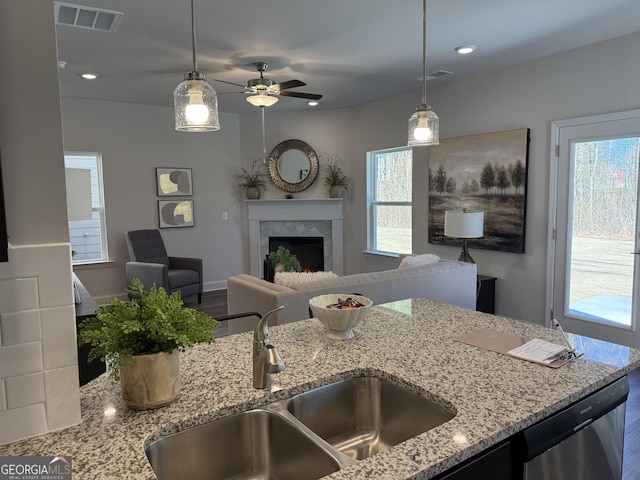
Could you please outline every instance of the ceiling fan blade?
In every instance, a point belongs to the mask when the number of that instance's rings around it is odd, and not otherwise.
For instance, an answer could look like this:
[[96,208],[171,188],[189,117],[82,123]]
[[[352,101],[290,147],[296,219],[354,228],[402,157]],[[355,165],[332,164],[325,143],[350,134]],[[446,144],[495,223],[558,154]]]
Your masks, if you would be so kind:
[[241,91],[237,91],[223,92],[217,92],[217,95],[236,94],[245,94],[248,92],[245,90]]
[[272,89],[280,91],[288,89],[293,88],[304,86],[307,84],[299,80],[290,80],[272,85]]
[[281,96],[286,96],[302,98],[312,100],[320,100],[322,97],[322,95],[318,94],[305,93],[301,92],[282,91],[278,94]]
[[216,79],[210,79],[213,81],[227,84],[237,86],[242,88],[246,88],[246,85],[244,85],[232,82]]

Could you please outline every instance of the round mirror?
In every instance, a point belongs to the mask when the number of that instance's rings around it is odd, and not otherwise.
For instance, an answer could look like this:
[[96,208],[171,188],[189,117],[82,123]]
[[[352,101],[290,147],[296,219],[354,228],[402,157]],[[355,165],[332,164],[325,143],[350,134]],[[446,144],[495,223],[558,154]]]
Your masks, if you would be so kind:
[[311,146],[302,140],[290,139],[282,142],[275,147],[269,156],[268,164],[269,174],[274,185],[282,190],[289,192],[297,192],[302,191],[309,187],[317,178],[319,167],[318,158],[316,153]]

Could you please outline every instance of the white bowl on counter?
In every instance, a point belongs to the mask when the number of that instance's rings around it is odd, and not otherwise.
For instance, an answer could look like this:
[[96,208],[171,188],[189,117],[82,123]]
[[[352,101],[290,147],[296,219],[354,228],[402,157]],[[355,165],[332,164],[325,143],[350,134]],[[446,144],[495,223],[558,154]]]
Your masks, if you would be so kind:
[[[328,329],[327,333],[327,337],[335,340],[347,340],[354,337],[353,329],[364,319],[373,303],[369,298],[360,295],[350,294],[327,294],[318,296],[309,299],[309,305],[314,317],[318,318]],[[341,309],[335,308],[328,308],[328,306],[338,303],[339,300],[345,300],[350,297],[363,305],[362,307]]]

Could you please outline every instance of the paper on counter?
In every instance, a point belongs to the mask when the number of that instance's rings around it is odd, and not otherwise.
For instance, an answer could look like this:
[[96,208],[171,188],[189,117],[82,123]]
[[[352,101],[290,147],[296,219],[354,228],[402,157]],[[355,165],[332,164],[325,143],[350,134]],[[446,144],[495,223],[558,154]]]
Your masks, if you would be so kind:
[[548,365],[562,358],[568,351],[567,346],[554,344],[540,339],[533,339],[523,345],[508,351],[507,353],[515,357],[546,365]]

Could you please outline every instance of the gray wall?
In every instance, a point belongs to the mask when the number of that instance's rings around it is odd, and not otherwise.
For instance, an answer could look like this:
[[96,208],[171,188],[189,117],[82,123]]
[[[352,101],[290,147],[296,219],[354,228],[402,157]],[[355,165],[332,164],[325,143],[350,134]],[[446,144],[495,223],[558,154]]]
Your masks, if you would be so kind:
[[[544,322],[545,285],[546,277],[550,124],[553,120],[640,107],[638,47],[640,40],[638,33],[466,79],[453,78],[446,83],[429,87],[429,101],[441,119],[441,138],[527,127],[531,129],[525,255],[477,250],[472,251],[481,273],[497,276],[497,312],[537,323]],[[109,104],[100,122],[92,121],[94,103],[64,99],[65,148],[81,144],[88,149],[118,148],[117,173],[106,173],[108,189],[107,209],[111,245],[117,262],[123,262],[122,233],[128,228],[156,225],[153,166],[191,166],[198,169],[195,179],[197,227],[191,231],[163,231],[179,251],[182,239],[211,265],[204,281],[215,288],[223,284],[227,276],[248,269],[248,249],[242,192],[230,184],[229,167],[234,164],[249,165],[253,157],[263,154],[259,111],[236,118],[223,115],[221,132],[201,136],[172,134],[170,123],[170,108]],[[297,138],[308,142],[319,153],[335,153],[345,160],[353,184],[345,199],[345,274],[394,268],[398,260],[366,254],[366,209],[365,160],[367,151],[405,145],[408,118],[420,101],[420,90],[347,110],[282,113],[266,109],[267,153],[282,140]],[[414,253],[432,252],[449,259],[459,256],[458,247],[434,246],[427,242],[427,207],[428,149],[416,149],[414,168]],[[80,270],[98,296],[114,294],[124,287],[119,267],[115,265],[108,289],[101,285],[110,269]],[[320,178],[309,190],[295,195],[300,198],[328,196]],[[126,168],[133,187],[124,193],[110,181],[120,182]],[[263,198],[282,198],[285,193],[270,185]],[[202,200],[203,185],[216,187]],[[222,211],[230,211],[230,220],[225,223],[220,220]],[[187,160],[179,154],[196,150]],[[117,206],[109,206],[109,198],[117,198]],[[140,124],[151,121],[139,134]],[[229,156],[218,157],[221,148]],[[215,267],[223,258],[227,265]]]
[[[96,151],[102,154],[109,252],[112,262],[98,266],[76,266],[75,270],[85,286],[99,300],[124,294],[125,282],[124,265],[128,258],[124,235],[127,230],[158,228],[158,198],[157,193],[155,167],[183,167],[192,169],[194,210],[195,227],[163,229],[162,233],[168,253],[175,256],[192,256],[204,258],[204,290],[226,289],[226,277],[242,272],[241,228],[243,223],[240,208],[239,193],[232,183],[231,168],[240,162],[239,116],[234,114],[221,114],[221,131],[205,134],[180,133],[173,129],[173,108],[64,98],[62,102],[65,151]],[[227,212],[229,218],[223,221],[223,212]]]
[[[475,250],[471,253],[478,264],[479,273],[497,276],[497,313],[537,323],[544,323],[548,226],[549,168],[551,122],[555,120],[638,108],[640,104],[640,91],[637,80],[640,76],[640,32],[630,35],[477,76],[449,82],[429,89],[429,101],[440,118],[440,130],[442,138],[528,127],[532,130],[529,156],[527,216],[525,255]],[[419,91],[413,95],[402,96],[353,109],[353,162],[362,162],[366,151],[405,143],[406,139],[406,121],[420,99]],[[428,164],[418,160],[414,165],[414,253],[429,252],[456,259],[461,248],[429,245],[427,241]],[[365,246],[364,221],[355,215],[352,219],[359,227],[346,255],[356,260],[348,266],[353,271],[377,269],[383,262],[356,253]],[[353,211],[364,211],[364,179],[357,175]]]

